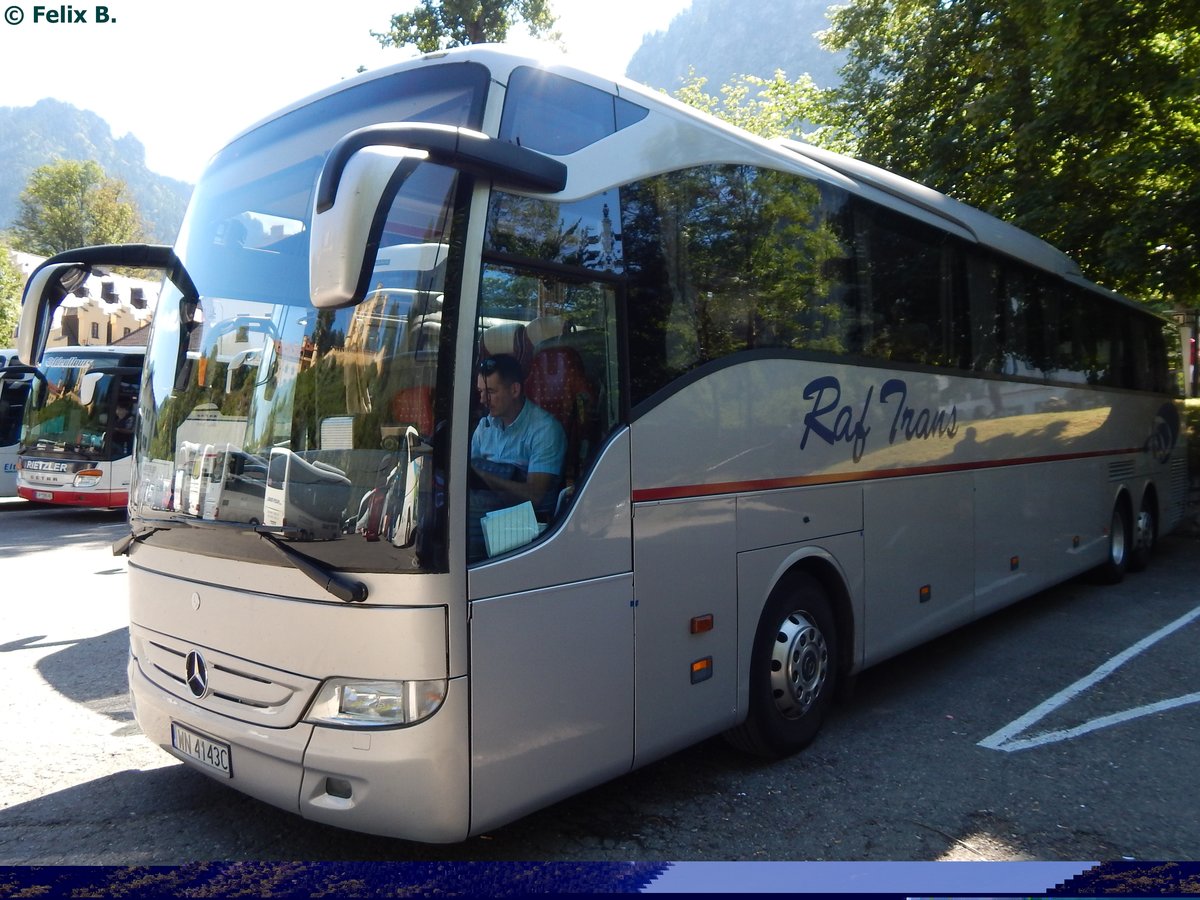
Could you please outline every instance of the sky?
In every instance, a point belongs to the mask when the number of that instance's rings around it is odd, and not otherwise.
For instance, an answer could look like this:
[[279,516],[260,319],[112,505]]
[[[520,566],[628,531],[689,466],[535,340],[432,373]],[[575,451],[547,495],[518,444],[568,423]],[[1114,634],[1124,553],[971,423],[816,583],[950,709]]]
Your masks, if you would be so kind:
[[[29,0],[0,0],[5,16],[0,25],[0,106],[29,106],[48,96],[96,113],[108,122],[116,139],[130,132],[144,145],[149,169],[194,184],[210,156],[234,135],[280,107],[355,74],[360,65],[373,70],[416,55],[414,50],[383,49],[370,32],[387,30],[392,14],[416,8],[417,0],[113,0],[33,3]],[[570,61],[603,74],[621,75],[645,34],[666,29],[673,17],[690,5],[692,0],[551,0]],[[509,37],[521,49],[553,54],[561,51],[536,43],[518,28]]]

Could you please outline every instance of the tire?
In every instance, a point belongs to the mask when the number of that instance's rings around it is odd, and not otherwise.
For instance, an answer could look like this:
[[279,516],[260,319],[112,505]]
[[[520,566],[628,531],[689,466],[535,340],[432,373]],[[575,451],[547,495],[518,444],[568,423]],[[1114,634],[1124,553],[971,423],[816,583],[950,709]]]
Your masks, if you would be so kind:
[[813,576],[798,572],[785,577],[771,594],[761,616],[752,649],[749,678],[749,707],[746,721],[725,734],[729,742],[740,749],[759,756],[779,759],[801,750],[815,738],[837,690],[840,659],[836,627],[826,590]]
[[1128,556],[1127,569],[1132,572],[1144,571],[1150,564],[1157,541],[1157,521],[1151,496],[1147,493],[1143,495],[1140,511],[1133,524],[1131,539],[1131,548]]
[[1109,532],[1108,559],[1095,570],[1096,579],[1102,584],[1115,584],[1121,582],[1129,566],[1129,562],[1132,534],[1132,528],[1125,505],[1119,501],[1113,509]]

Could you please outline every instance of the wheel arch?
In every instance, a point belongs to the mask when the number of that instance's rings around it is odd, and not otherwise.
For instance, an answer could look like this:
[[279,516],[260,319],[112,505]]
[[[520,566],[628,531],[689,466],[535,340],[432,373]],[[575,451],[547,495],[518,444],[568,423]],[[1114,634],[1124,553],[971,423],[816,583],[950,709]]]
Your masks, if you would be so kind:
[[1126,515],[1128,523],[1133,514],[1133,503],[1131,491],[1127,484],[1122,483],[1117,488],[1115,492],[1113,504],[1114,509],[1121,509]]

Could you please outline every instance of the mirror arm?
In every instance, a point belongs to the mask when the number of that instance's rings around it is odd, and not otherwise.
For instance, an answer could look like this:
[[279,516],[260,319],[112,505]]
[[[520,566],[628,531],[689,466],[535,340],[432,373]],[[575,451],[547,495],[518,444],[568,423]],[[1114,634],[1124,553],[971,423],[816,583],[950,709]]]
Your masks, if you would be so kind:
[[333,207],[343,171],[350,158],[358,151],[371,146],[395,146],[427,152],[431,161],[471,174],[483,176],[511,187],[545,193],[556,193],[564,189],[567,176],[566,165],[550,157],[524,147],[499,141],[467,129],[424,123],[389,123],[369,126],[350,132],[337,142],[331,150],[321,173],[317,191],[316,212],[325,212]]
[[90,246],[64,251],[49,258],[39,265],[34,271],[59,263],[78,263],[89,268],[100,265],[161,269],[186,297],[198,298],[198,292],[190,276],[171,246],[165,245],[131,243]]

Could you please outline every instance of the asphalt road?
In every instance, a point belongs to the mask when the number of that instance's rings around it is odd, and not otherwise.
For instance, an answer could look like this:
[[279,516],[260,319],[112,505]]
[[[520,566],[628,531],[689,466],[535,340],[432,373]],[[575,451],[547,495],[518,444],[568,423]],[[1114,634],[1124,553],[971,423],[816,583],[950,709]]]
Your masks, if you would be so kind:
[[1200,631],[1200,534],[1193,528],[1166,539],[1150,569],[1109,588],[1078,580],[1039,595],[864,673],[811,748],[786,761],[764,764],[714,739],[461,845],[430,846],[353,834],[310,823],[252,800],[185,767],[143,739],[132,719],[125,694],[125,564],[108,547],[125,530],[122,514],[56,509],[0,500],[0,819],[0,864],[175,864],[199,860],[1020,860],[1200,859],[1200,661],[1196,649]]

